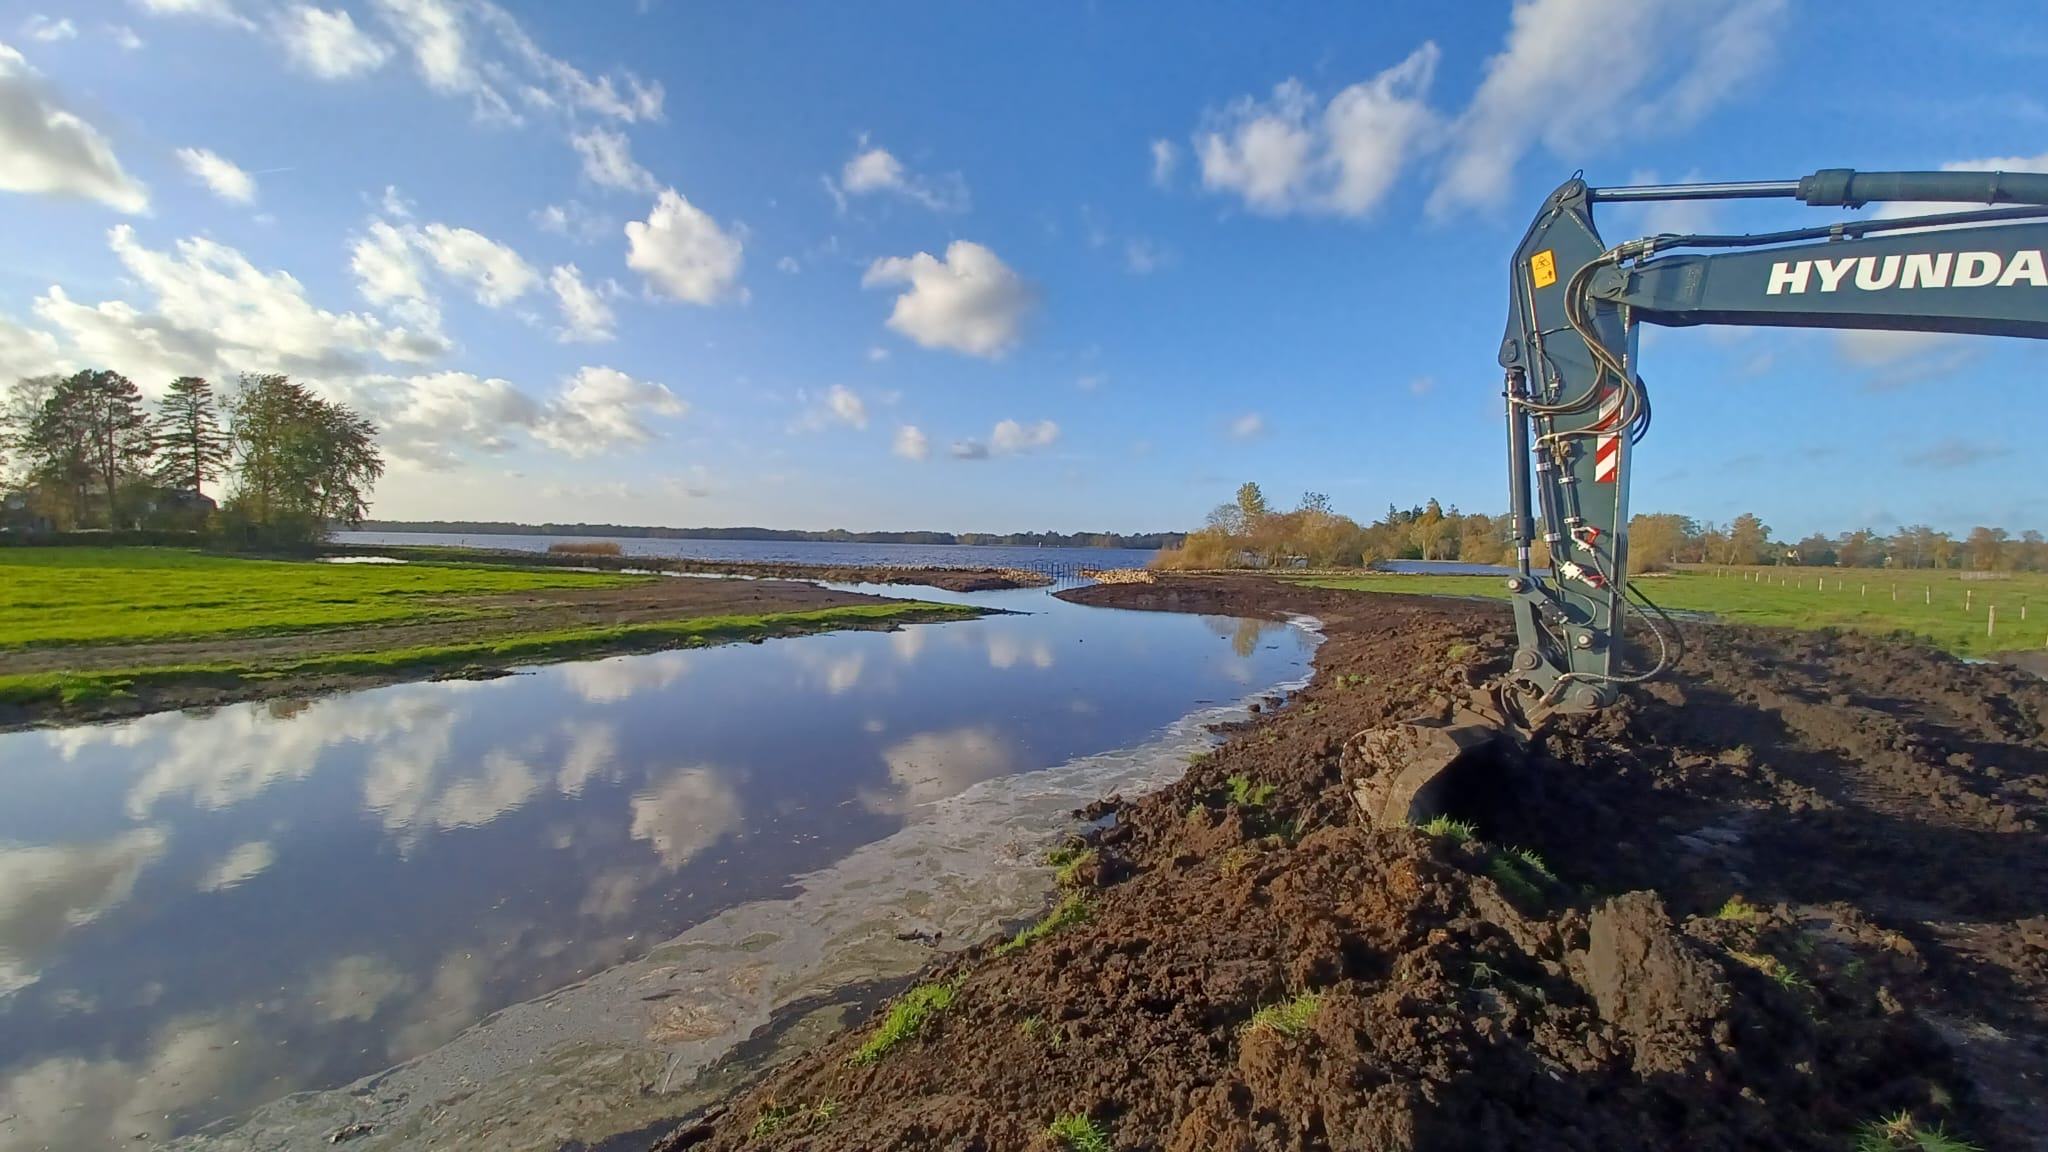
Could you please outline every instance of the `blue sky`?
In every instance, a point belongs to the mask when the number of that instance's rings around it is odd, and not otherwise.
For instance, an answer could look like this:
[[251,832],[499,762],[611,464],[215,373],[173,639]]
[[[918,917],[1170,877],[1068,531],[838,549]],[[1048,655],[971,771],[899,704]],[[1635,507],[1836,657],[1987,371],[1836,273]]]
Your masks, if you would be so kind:
[[[1580,167],[1591,181],[1787,179],[1822,168],[2048,167],[2048,112],[2033,81],[2048,58],[2048,21],[2034,4],[1828,4],[1579,0],[1420,5],[1123,5],[709,5],[674,0],[489,3],[484,0],[8,0],[0,5],[0,376],[106,365],[156,392],[175,374],[288,370],[377,418],[391,463],[374,511],[389,518],[505,518],[801,527],[1140,530],[1191,526],[1246,478],[1283,503],[1312,488],[1363,519],[1434,496],[1472,511],[1505,506],[1496,350],[1505,319],[1507,257],[1545,194]],[[2042,349],[2021,341],[1739,330],[1651,332],[1643,363],[1659,418],[1637,457],[1633,506],[1722,520],[1753,509],[1785,535],[1897,524],[2048,526],[2038,441],[2048,416]],[[1603,215],[1609,241],[1667,227],[1749,229],[1825,222],[1820,210],[1756,204]]]

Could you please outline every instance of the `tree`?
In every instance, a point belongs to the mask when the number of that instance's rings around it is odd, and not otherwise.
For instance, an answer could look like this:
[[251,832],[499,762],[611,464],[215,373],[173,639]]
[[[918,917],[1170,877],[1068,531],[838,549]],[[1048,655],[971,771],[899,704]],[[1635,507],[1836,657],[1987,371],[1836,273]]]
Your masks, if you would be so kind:
[[121,527],[120,490],[146,470],[153,447],[138,388],[124,376],[107,370],[83,370],[57,382],[30,424],[23,446],[32,481],[68,491],[77,520],[84,523],[94,489],[101,495],[106,527]]
[[241,391],[232,403],[230,437],[238,458],[235,490],[229,502],[233,520],[260,527],[275,540],[307,540],[321,535],[331,523],[358,524],[368,512],[367,491],[383,473],[383,462],[375,447],[376,427],[344,405],[324,400],[282,375],[243,376]]
[[0,477],[24,481],[32,465],[30,459],[30,434],[37,417],[62,377],[50,375],[46,376],[18,378],[9,388],[4,400],[0,400]]
[[1732,563],[1750,565],[1762,563],[1769,552],[1770,528],[1752,513],[1744,513],[1735,518],[1728,528],[1727,534]]
[[1633,515],[1629,524],[1629,552],[1633,569],[1640,572],[1658,571],[1679,561],[1682,553],[1699,535],[1698,526],[1688,517],[1670,513]]
[[1969,566],[1973,569],[1983,571],[2002,570],[2007,567],[2005,555],[2009,534],[2005,529],[1979,526],[1972,530],[1965,543],[1968,553]]
[[158,451],[158,480],[165,486],[200,492],[206,482],[221,478],[231,458],[227,435],[221,425],[211,384],[203,378],[188,376],[175,379],[160,404],[153,425]]
[[1840,559],[1832,539],[1822,534],[1815,533],[1799,542],[1795,549],[1797,556],[1797,563],[1804,566],[1836,566]]
[[1268,504],[1258,484],[1254,482],[1247,482],[1238,489],[1236,501],[1243,518],[1245,530],[1255,529],[1259,521],[1269,514]]

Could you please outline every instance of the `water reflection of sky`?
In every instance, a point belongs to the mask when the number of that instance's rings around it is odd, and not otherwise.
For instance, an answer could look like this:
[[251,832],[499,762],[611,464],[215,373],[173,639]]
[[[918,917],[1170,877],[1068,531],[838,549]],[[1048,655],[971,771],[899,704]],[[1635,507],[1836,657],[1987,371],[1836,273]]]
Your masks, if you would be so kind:
[[887,633],[854,633],[563,665],[504,680],[406,685],[320,699],[227,707],[205,715],[157,715],[118,725],[0,735],[0,1149],[124,1143],[141,1131],[158,1138],[288,1091],[340,1083],[437,1046],[490,1011],[566,983],[741,902],[758,899],[915,819],[918,806],[989,779],[1136,742],[1199,704],[1224,701],[1295,674],[1307,650],[1293,630],[1226,619],[1080,609],[1029,591],[957,597],[1031,612]]

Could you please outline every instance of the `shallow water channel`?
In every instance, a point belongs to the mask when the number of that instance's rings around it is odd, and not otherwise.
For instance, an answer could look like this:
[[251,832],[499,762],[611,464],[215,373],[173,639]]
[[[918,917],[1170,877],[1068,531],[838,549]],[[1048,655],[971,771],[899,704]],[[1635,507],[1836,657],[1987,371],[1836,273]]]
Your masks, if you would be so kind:
[[1294,625],[1073,607],[1039,590],[963,595],[887,590],[1008,609],[1019,615],[563,664],[496,681],[429,683],[0,737],[0,1149],[145,1147],[174,1138],[204,1148],[313,1148],[347,1125],[370,1125],[355,1147],[537,1147],[605,1137],[681,1110],[693,1078],[763,1024],[848,986],[905,975],[939,947],[952,947],[1038,909],[1049,881],[1035,861],[1089,798],[1171,780],[1207,738],[1199,725],[1305,673],[1315,637]]

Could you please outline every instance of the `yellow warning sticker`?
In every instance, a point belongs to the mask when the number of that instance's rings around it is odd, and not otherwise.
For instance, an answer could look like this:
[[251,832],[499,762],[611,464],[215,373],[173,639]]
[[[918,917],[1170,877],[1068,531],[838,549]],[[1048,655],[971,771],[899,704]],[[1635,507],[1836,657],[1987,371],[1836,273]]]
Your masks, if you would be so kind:
[[1553,250],[1544,250],[1532,256],[1530,260],[1530,268],[1534,287],[1539,288],[1547,287],[1555,283],[1557,279],[1555,262]]

